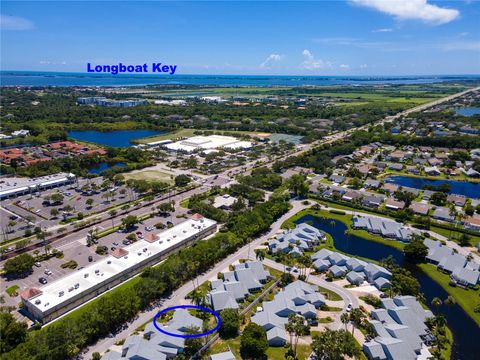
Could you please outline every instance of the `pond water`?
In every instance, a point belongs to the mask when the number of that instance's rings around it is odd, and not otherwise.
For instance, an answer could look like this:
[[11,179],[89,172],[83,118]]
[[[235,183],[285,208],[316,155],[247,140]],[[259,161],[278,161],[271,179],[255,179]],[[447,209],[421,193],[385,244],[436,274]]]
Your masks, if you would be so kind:
[[[339,250],[349,254],[371,259],[376,260],[381,260],[391,255],[399,265],[405,265],[419,282],[427,304],[430,304],[434,297],[438,297],[443,300],[447,298],[448,294],[443,288],[417,267],[411,264],[405,264],[404,254],[399,250],[380,243],[369,241],[355,235],[345,235],[346,225],[338,220],[326,219],[310,215],[306,215],[296,221],[297,224],[307,222],[313,226],[326,232],[332,236],[335,247]],[[480,328],[463,310],[458,304],[448,306],[443,304],[437,308],[431,309],[434,313],[442,313],[447,320],[448,325],[454,336],[454,344],[452,348],[452,359],[461,360],[471,360],[478,359],[478,351],[479,347],[478,342],[480,338]]]
[[412,177],[406,176],[390,176],[384,180],[389,183],[393,183],[402,186],[410,187],[418,189],[423,189],[427,185],[437,188],[442,184],[446,183],[446,184],[450,185],[451,189],[450,193],[456,194],[463,195],[470,198],[476,198],[480,197],[480,183],[474,183],[465,181],[445,180],[434,180],[423,178]]
[[132,140],[151,136],[163,134],[165,132],[153,130],[142,129],[138,130],[124,130],[103,132],[101,131],[69,131],[67,136],[75,140],[86,141],[106,146],[115,147],[128,147],[132,145],[131,142]]
[[465,107],[463,108],[459,108],[455,110],[455,112],[456,114],[468,117],[480,114],[480,108],[478,107]]
[[92,174],[99,174],[103,171],[110,168],[114,167],[122,167],[126,165],[123,163],[116,163],[111,165],[107,164],[109,163],[103,162],[96,167],[89,169],[89,173]]

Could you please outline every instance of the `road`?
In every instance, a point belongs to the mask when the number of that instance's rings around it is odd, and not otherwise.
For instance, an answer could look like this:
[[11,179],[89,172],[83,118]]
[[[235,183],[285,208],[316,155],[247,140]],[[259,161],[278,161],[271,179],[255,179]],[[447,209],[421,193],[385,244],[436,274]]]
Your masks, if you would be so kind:
[[[189,281],[172,293],[170,297],[164,300],[161,306],[148,310],[139,314],[137,318],[132,322],[130,322],[126,328],[111,338],[106,338],[99,341],[94,345],[89,348],[87,353],[82,357],[85,359],[91,359],[93,352],[103,353],[118,341],[127,337],[139,327],[154,317],[155,314],[162,308],[170,307],[175,305],[189,303],[184,297],[193,290],[193,282]],[[283,222],[298,212],[308,207],[310,205],[305,205],[300,201],[293,201],[291,209],[271,225],[270,230],[265,234],[239,249],[233,254],[224,259],[207,272],[192,280],[197,284],[201,284],[212,278],[216,278],[218,273],[225,270],[231,264],[241,259],[249,258],[254,259],[254,249],[273,236],[278,233]]]
[[[359,130],[365,130],[372,126],[381,125],[387,122],[390,122],[400,117],[405,116],[413,112],[424,110],[464,95],[470,92],[480,90],[480,86],[430,102],[406,110],[392,116],[388,116],[376,122],[367,124],[360,127],[350,129],[327,136],[320,140],[307,144],[297,145],[298,150],[279,157],[275,159],[263,159],[260,161],[256,160],[241,166],[230,168],[217,175],[205,179],[205,185],[192,190],[179,196],[172,198],[178,203],[182,200],[189,197],[194,194],[198,194],[208,190],[209,186],[213,186],[215,181],[222,178],[230,180],[234,176],[238,174],[247,175],[253,168],[267,164],[271,164],[276,160],[281,160],[291,156],[297,156],[309,151],[316,146],[332,143],[348,136],[353,132]],[[88,232],[88,228],[79,231],[71,230],[71,232],[60,240],[55,242],[55,246],[63,246],[67,243],[85,237]],[[96,217],[100,217],[104,220],[96,226],[108,228],[108,222],[112,222],[110,217],[107,213],[95,214]],[[117,221],[128,214],[140,216],[148,212],[135,208],[116,217]],[[160,198],[155,204],[156,205],[169,199]],[[27,247],[28,252],[34,249]],[[14,252],[6,256],[13,256]]]

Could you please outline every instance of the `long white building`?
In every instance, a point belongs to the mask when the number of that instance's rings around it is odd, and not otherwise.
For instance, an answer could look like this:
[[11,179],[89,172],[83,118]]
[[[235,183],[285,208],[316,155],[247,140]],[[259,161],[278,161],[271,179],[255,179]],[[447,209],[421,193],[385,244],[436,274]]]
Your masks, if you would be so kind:
[[252,147],[252,142],[248,141],[242,141],[234,137],[229,136],[215,135],[211,135],[207,136],[196,136],[165,145],[166,150],[185,152],[190,153],[196,151],[201,151],[215,149],[248,149]]
[[60,173],[36,178],[26,178],[8,177],[0,179],[0,200],[3,199],[36,192],[47,189],[75,182],[76,176],[71,173]]
[[118,248],[109,256],[97,262],[56,281],[40,288],[29,288],[21,293],[22,300],[31,317],[43,323],[47,323],[130,278],[138,273],[147,266],[153,266],[175,251],[197,240],[214,233],[218,224],[213,220],[208,219],[196,214],[190,219],[172,228],[156,234],[150,233],[142,240],[136,242],[124,248]]

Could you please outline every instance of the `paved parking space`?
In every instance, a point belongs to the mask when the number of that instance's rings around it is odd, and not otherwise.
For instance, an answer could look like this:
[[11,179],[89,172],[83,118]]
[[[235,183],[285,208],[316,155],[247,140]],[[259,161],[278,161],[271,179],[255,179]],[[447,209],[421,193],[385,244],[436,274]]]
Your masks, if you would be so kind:
[[[41,262],[41,267],[33,266],[33,273],[26,278],[9,281],[2,280],[1,289],[3,294],[5,289],[13,285],[17,285],[20,287],[19,292],[29,287],[40,287],[39,278],[44,277],[50,282],[58,280],[69,273],[74,272],[99,260],[103,257],[95,253],[96,245],[86,247],[86,237],[80,237],[74,240],[57,247],[57,249],[63,252],[64,256],[62,259],[54,258]],[[165,217],[159,216],[145,220],[132,231],[125,233],[115,232],[98,240],[98,245],[106,245],[110,254],[112,246],[119,247],[124,247],[123,241],[130,233],[140,231],[144,235],[148,233],[144,228],[151,227],[160,222],[166,225],[168,221],[175,225],[186,220],[182,217],[176,217],[179,215],[186,214],[188,210],[181,207],[177,204],[175,213]],[[20,296],[12,298],[7,295],[4,297],[6,305],[16,306],[20,301]],[[62,269],[61,265],[71,260],[75,260],[78,265],[76,269]],[[48,268],[53,274],[45,276],[44,272]],[[92,262],[87,261],[89,256],[93,258]],[[45,250],[39,247],[38,251],[41,253]],[[153,232],[157,232],[161,231],[154,228]],[[99,232],[104,228],[98,228]]]

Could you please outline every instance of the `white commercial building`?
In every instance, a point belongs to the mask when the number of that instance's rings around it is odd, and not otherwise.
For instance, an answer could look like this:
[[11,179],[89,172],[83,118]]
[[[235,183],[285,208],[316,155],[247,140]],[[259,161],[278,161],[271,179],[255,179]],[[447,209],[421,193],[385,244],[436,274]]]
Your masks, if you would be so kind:
[[75,181],[76,177],[73,173],[59,173],[37,178],[18,178],[16,177],[0,178],[0,200],[3,199],[36,192],[54,187],[72,183]]
[[21,296],[26,308],[33,318],[41,322],[46,323],[60,316],[134,276],[147,266],[153,266],[175,251],[197,240],[216,232],[217,224],[214,220],[207,219],[197,214],[190,219],[178,225],[157,234],[150,233],[146,235],[144,240],[140,240],[124,248],[117,248],[112,254],[97,262],[45,286],[41,288],[29,288],[22,292]]
[[208,136],[196,136],[192,137],[169,144],[165,145],[165,148],[172,151],[178,151],[190,153],[190,152],[207,150],[216,149],[248,149],[252,147],[252,142],[248,141],[242,141],[234,137],[229,136],[215,135]]

